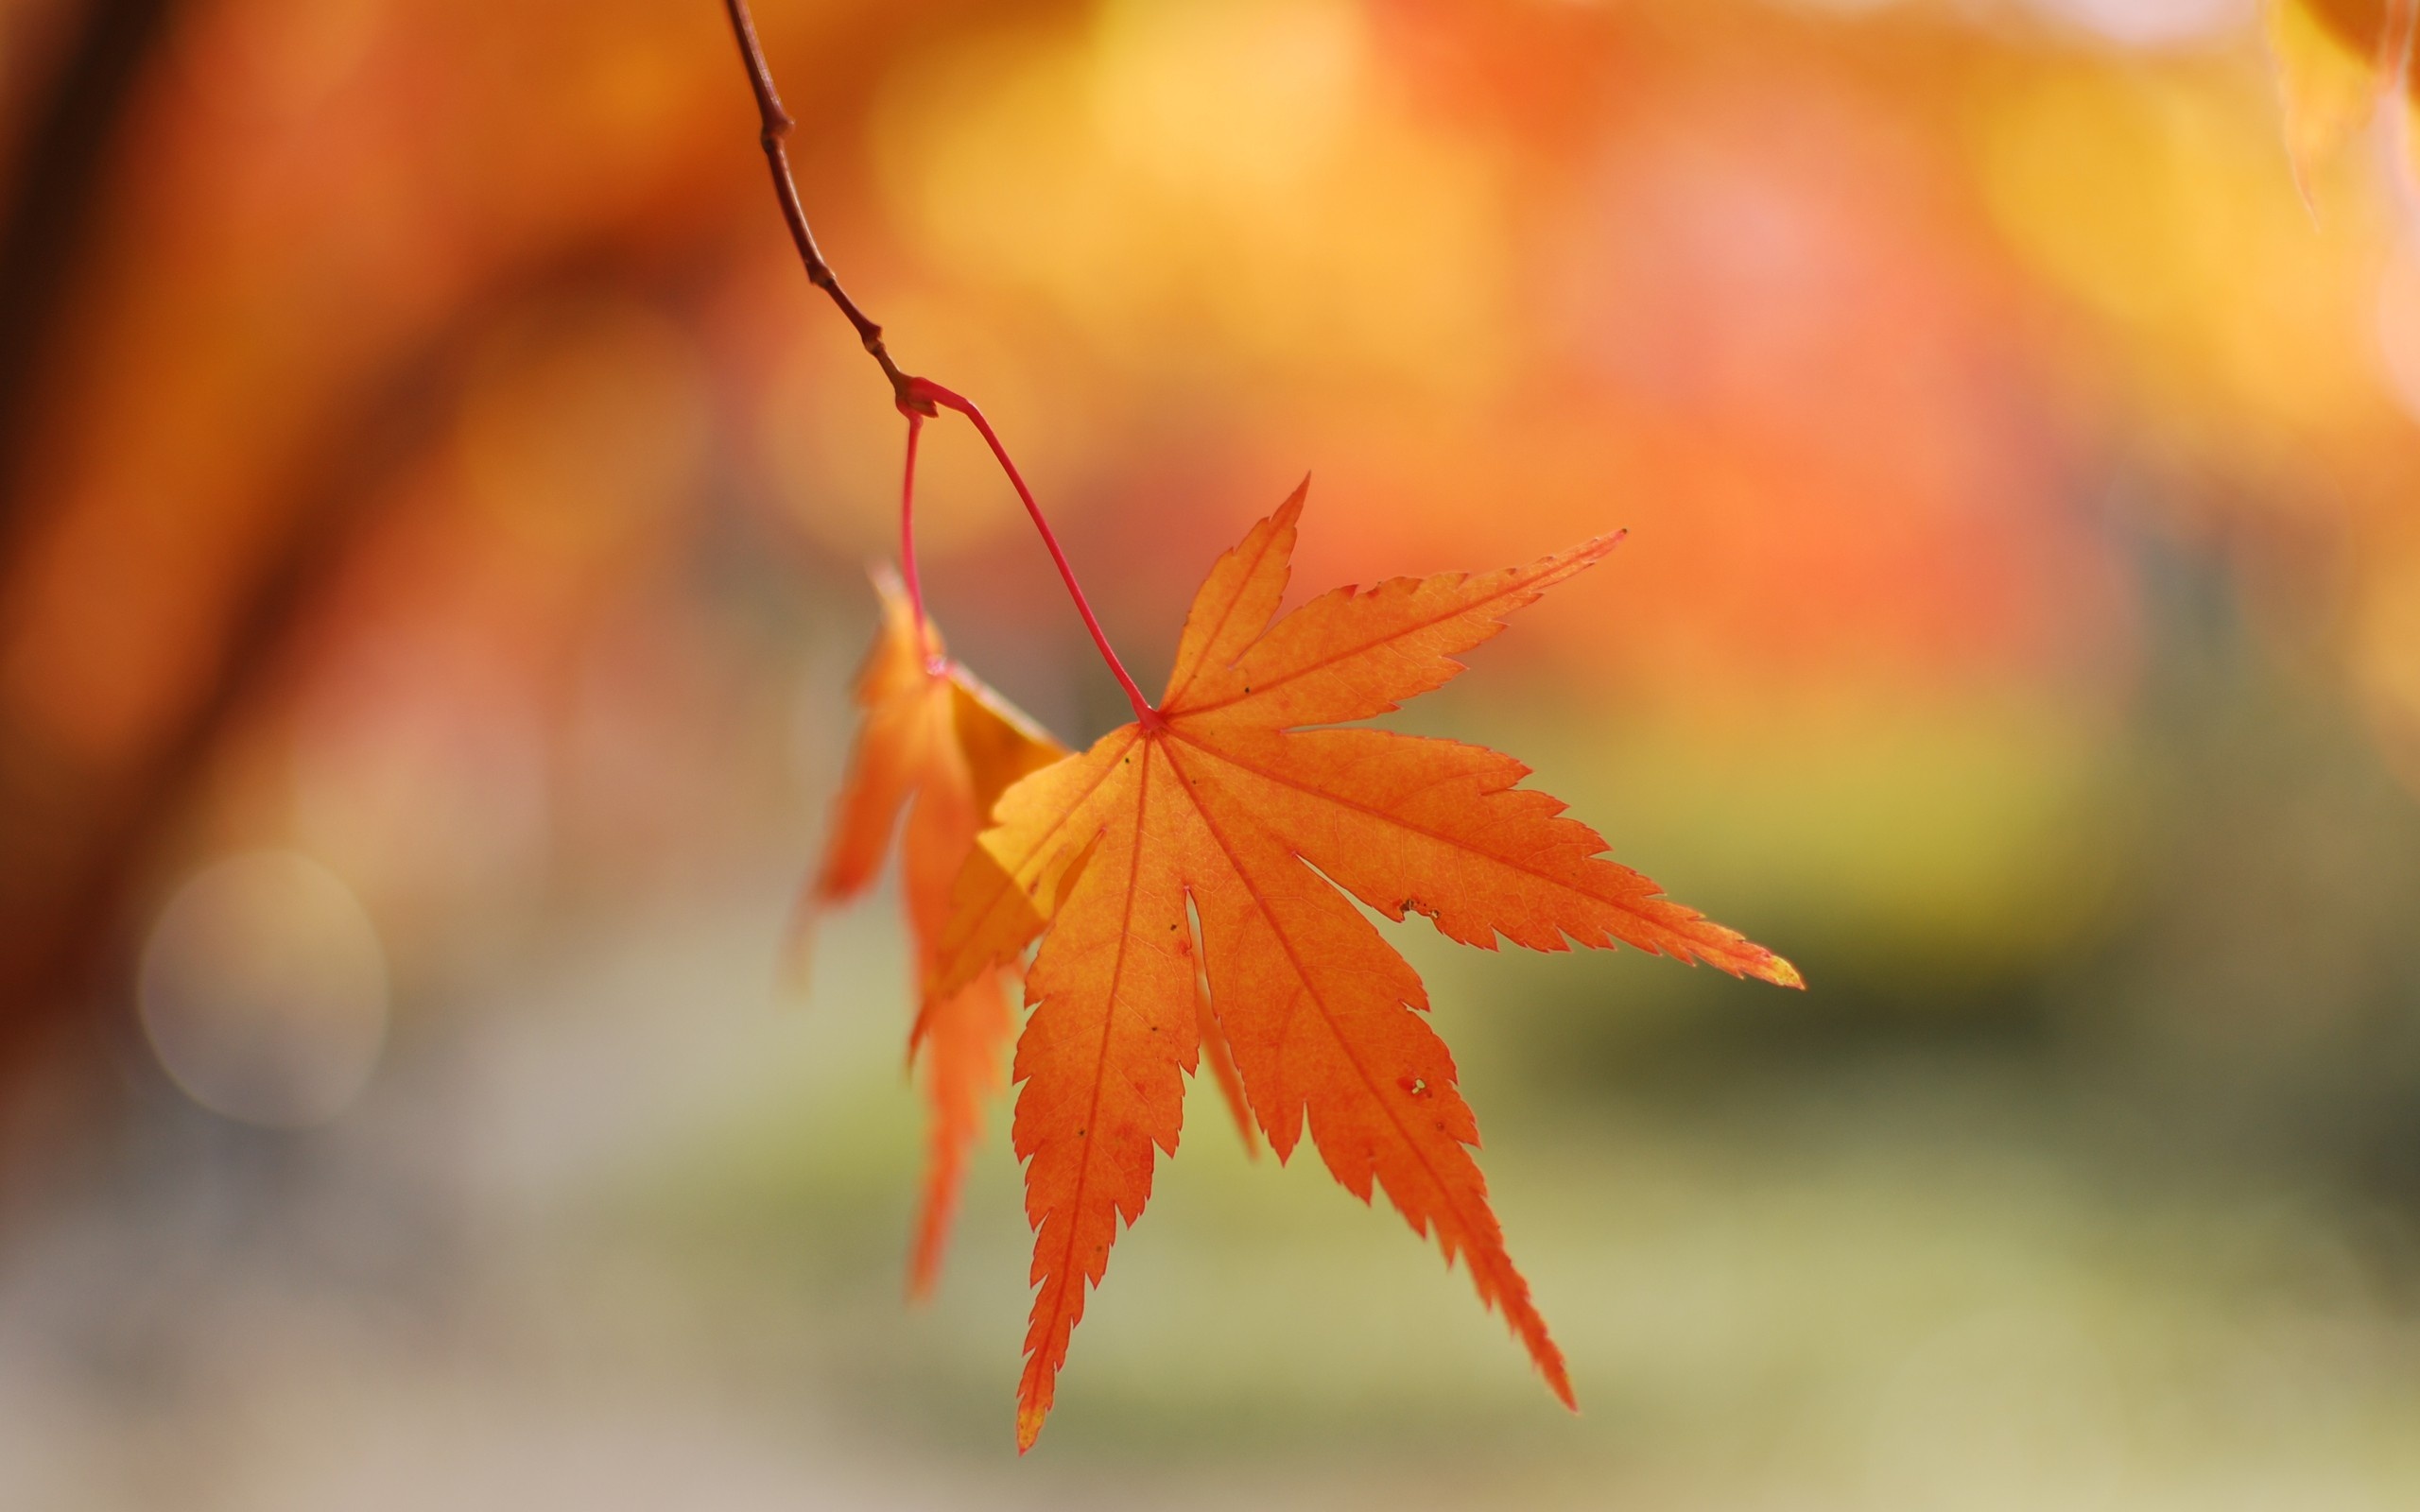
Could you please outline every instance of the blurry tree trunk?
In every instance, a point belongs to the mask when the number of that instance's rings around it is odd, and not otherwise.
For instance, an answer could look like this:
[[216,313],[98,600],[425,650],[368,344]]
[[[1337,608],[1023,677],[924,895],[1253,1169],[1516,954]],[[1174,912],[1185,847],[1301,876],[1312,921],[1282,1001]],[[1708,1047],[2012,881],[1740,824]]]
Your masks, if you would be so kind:
[[[515,234],[486,240],[458,282],[351,365],[300,438],[281,438],[258,519],[274,523],[247,538],[212,616],[213,652],[168,719],[120,760],[97,765],[66,747],[22,710],[0,698],[0,1113],[63,1053],[86,1060],[126,1031],[130,914],[170,849],[227,738],[278,692],[339,567],[359,548],[397,471],[438,440],[468,355],[500,315],[566,280],[626,282],[677,300],[700,269],[727,258],[726,226],[710,216],[666,222],[612,195],[568,199]],[[79,360],[82,318],[116,296],[96,281],[119,197],[143,192],[138,170],[154,166],[128,128],[161,81],[167,44],[203,8],[172,0],[59,0],[70,8],[47,91],[26,121],[16,174],[0,197],[0,655],[14,655],[41,541],[73,495],[39,475],[53,423],[79,423],[134,445],[149,417],[79,414],[63,375]],[[830,143],[834,125],[860,119],[888,60],[915,36],[949,26],[974,8],[946,0],[935,9],[788,6],[791,43],[812,35],[820,57],[854,60],[802,99],[803,140]],[[701,68],[683,109],[721,119],[744,99],[711,0],[700,0],[697,35],[716,39],[711,80]],[[493,39],[581,12],[500,5],[465,32]],[[531,104],[510,90],[435,107],[466,112],[484,102],[497,130],[521,123]],[[747,143],[718,127],[689,151],[747,154]],[[107,605],[134,632],[156,633],[144,602]],[[777,234],[751,175],[750,233]],[[694,176],[695,160],[661,171],[668,191]],[[21,1158],[0,1116],[0,1162]],[[685,9],[631,0],[631,15]],[[110,266],[142,265],[143,247]],[[441,54],[436,77],[454,77]]]
[[43,106],[35,113],[20,147],[13,191],[0,217],[0,577],[4,576],[26,527],[23,474],[25,446],[43,394],[39,377],[55,346],[56,323],[66,304],[102,198],[107,154],[148,60],[170,27],[172,0],[88,0]]
[[46,854],[27,873],[9,864],[0,885],[0,1101],[13,1092],[22,1074],[74,1032],[125,996],[108,972],[130,956],[120,934],[135,891],[211,771],[211,756],[233,729],[276,692],[332,578],[374,522],[384,482],[434,442],[470,352],[497,316],[529,293],[598,272],[606,260],[585,245],[503,280],[483,298],[467,301],[410,350],[398,353],[298,463],[291,475],[282,531],[263,546],[250,581],[233,604],[225,654],[170,730],[133,771],[105,779],[95,793],[91,777],[19,761],[0,770],[0,814],[10,815],[9,830],[48,829]]
[[[38,508],[26,472],[29,446],[48,388],[43,380],[61,344],[61,320],[89,253],[108,182],[110,151],[175,13],[171,0],[90,0],[68,14],[69,30],[46,90],[26,122],[0,216],[0,610],[4,610]],[[0,1097],[14,1091],[18,1072],[49,1025],[60,972],[95,934],[89,919],[78,918],[82,898],[26,885],[37,879],[71,883],[66,894],[90,893],[72,885],[80,869],[53,874],[47,863],[68,859],[41,809],[58,798],[42,754],[9,740],[10,760],[0,764],[0,846],[11,853],[0,883]]]

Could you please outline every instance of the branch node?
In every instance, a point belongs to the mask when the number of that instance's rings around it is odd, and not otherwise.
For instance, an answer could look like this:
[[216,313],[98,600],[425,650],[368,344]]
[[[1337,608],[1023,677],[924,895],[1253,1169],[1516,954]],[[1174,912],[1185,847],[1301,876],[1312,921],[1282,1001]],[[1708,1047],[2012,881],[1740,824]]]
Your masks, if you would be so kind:
[[[869,319],[847,295],[815,242],[796,183],[785,145],[795,124],[782,104],[745,0],[726,0],[726,9],[759,110],[760,145],[766,156],[785,219],[810,283],[823,290],[856,329],[868,352],[878,361],[903,406],[911,402],[910,381],[898,370],[882,345],[880,327]],[[919,412],[929,416],[934,411],[924,405]]]

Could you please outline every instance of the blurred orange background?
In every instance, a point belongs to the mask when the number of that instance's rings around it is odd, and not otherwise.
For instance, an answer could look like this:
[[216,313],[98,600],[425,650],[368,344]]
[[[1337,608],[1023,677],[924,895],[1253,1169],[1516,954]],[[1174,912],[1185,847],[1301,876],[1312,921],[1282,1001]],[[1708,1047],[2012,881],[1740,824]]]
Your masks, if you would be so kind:
[[[816,844],[849,731],[845,681],[875,622],[864,566],[892,550],[902,426],[879,374],[799,268],[765,178],[746,77],[715,0],[5,0],[0,45],[0,1503],[64,1507],[1235,1505],[2389,1507],[2420,1492],[2420,227],[2401,111],[2360,123],[2373,4],[2262,15],[2246,0],[758,0],[821,245],[906,365],[978,399],[1016,453],[1138,680],[1155,687],[1210,558],[1311,472],[1298,593],[1399,573],[1503,565],[1617,526],[1626,545],[1397,722],[1515,752],[1630,862],[1807,970],[1805,1002],[1652,961],[1459,955],[1408,934],[1482,1117],[1507,1232],[1570,1349],[1586,1417],[1565,1419],[1456,1278],[1308,1170],[1261,1170],[1202,1116],[1077,1341],[1053,1432],[1028,1465],[1008,1452],[1025,1236],[1005,1142],[986,1143],[945,1296],[926,1313],[896,1301],[916,1151],[896,907],[879,899],[830,932],[804,1007],[772,991],[782,914]],[[928,600],[960,655],[1067,742],[1091,741],[1124,707],[980,442],[954,421],[927,431],[920,514]]]

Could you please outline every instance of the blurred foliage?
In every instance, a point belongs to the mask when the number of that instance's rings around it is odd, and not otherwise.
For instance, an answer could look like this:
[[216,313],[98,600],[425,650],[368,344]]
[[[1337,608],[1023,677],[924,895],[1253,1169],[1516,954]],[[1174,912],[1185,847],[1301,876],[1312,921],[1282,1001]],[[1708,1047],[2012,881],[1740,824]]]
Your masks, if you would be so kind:
[[[1624,858],[1807,969],[1803,1003],[1640,959],[1416,954],[1462,1061],[1511,1240],[1570,1348],[1587,1418],[1560,1421],[1454,1279],[1309,1172],[1247,1166],[1203,1116],[1089,1324],[1048,1464],[1003,1469],[1024,1236],[1004,1143],[984,1145],[950,1285],[930,1314],[896,1302],[913,1158],[900,954],[878,901],[827,950],[810,1008],[764,1010],[781,915],[838,774],[848,673],[873,622],[861,565],[890,547],[899,433],[886,389],[782,238],[722,12],[705,0],[12,0],[0,7],[0,224],[30,319],[0,379],[0,987],[15,1176],[0,1236],[0,1501],[42,1505],[1022,1503],[2388,1506],[2411,1500],[2420,1132],[2420,285],[2400,101],[2365,126],[2378,6],[2204,0],[759,0],[818,234],[906,364],[980,399],[1020,455],[1138,679],[1155,681],[1201,565],[1311,470],[1301,587],[1527,558],[1614,525],[1632,540],[1409,724],[1523,751]],[[227,854],[307,855],[374,923],[389,1022],[369,1090],[325,1128],[270,1133],[199,1111],[154,1056],[136,1009],[152,926]],[[927,591],[954,646],[1065,740],[1089,740],[1122,708],[978,443],[942,426],[927,440]]]

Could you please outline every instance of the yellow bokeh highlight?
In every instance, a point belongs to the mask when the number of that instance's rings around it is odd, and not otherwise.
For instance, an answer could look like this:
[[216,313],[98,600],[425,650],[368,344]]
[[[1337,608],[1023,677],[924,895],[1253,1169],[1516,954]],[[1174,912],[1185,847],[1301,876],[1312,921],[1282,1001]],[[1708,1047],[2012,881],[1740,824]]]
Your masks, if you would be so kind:
[[1500,376],[1511,359],[1501,334],[1511,282],[1498,166],[1478,142],[1426,130],[1367,75],[1358,11],[1336,3],[1255,3],[1111,6],[1087,29],[989,33],[919,59],[887,84],[875,133],[882,183],[921,253],[951,280],[1033,297],[1079,328],[1097,351],[1126,367],[1254,373],[1309,368],[1325,379],[1467,390]]
[[[2358,199],[2327,232],[2314,227],[2284,169],[2273,125],[2233,77],[2069,70],[2019,82],[1979,108],[1978,163],[1988,205],[2011,245],[2059,288],[2123,332],[2137,372],[2203,442],[2225,448],[2296,432],[2335,430],[2376,413],[2366,356],[2359,345],[2377,254],[2374,239],[2355,233],[2376,212]],[[2243,433],[2247,414],[2266,428]]]

